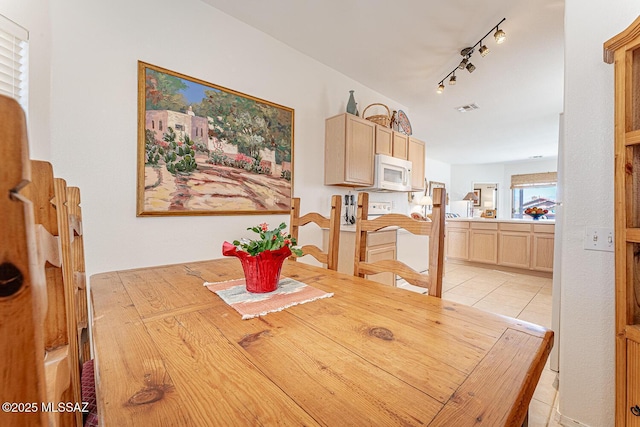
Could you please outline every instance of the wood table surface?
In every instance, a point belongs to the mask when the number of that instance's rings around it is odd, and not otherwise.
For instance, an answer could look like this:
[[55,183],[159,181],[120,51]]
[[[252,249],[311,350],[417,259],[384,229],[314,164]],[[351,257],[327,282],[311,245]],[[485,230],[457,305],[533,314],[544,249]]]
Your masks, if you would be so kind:
[[95,354],[96,389],[101,426],[248,426],[293,425],[360,426],[399,425],[444,426],[520,426],[526,418],[527,409],[553,343],[553,332],[540,326],[455,303],[298,262],[286,261],[282,274],[335,295],[249,320],[242,320],[240,315],[202,284],[244,277],[238,259],[222,259],[97,274],[91,277],[92,332]]

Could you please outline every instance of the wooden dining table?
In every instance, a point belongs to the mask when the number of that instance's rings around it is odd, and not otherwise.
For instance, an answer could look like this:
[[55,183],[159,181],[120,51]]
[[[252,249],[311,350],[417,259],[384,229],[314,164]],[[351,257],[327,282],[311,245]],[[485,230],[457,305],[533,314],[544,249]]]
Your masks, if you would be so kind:
[[286,260],[281,274],[334,295],[247,320],[202,283],[243,278],[239,260],[227,258],[96,274],[91,277],[92,332],[98,412],[101,426],[252,426],[291,425],[358,426],[402,425],[439,426],[521,426],[526,420],[530,402],[553,343],[553,332],[543,327],[460,304],[298,262]]

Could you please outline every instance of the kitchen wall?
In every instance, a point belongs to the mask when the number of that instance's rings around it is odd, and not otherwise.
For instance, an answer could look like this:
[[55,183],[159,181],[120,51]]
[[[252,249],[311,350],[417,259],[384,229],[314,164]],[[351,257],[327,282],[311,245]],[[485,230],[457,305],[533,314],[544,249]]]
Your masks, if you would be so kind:
[[[512,200],[510,187],[511,183],[511,175],[518,174],[545,172],[553,172],[557,171],[557,157],[548,157],[550,158],[535,159],[515,162],[471,165],[451,165],[451,184],[450,197],[453,205],[457,206],[457,202],[462,201],[463,197],[474,188],[474,183],[498,183],[498,199],[497,214],[498,218],[503,219],[510,218]],[[466,209],[463,202],[462,206]]]
[[[323,186],[324,118],[344,112],[351,88],[361,109],[370,103],[381,102],[398,110],[406,107],[309,58],[244,24],[197,0],[174,0],[104,1],[62,0],[48,3],[44,0],[25,0],[20,2],[1,0],[0,11],[32,31],[32,49],[31,104],[36,109],[31,118],[32,152],[34,157],[52,161],[57,175],[65,177],[69,184],[81,187],[86,236],[87,273],[220,257],[222,241],[244,236],[247,227],[266,220],[273,225],[288,220],[288,215],[266,216],[136,217],[137,85],[137,60],[143,61],[290,107],[295,108],[294,195],[302,198],[303,210],[327,212],[331,194],[346,190]],[[406,195],[396,196],[398,203],[407,203]],[[50,68],[37,66],[39,61],[50,64]],[[45,51],[44,59],[35,56]]]

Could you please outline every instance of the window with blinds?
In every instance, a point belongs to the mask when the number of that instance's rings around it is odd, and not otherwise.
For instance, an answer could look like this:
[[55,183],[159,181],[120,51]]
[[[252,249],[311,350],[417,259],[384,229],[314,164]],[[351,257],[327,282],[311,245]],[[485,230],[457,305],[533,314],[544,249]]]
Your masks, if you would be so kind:
[[546,219],[555,219],[557,172],[548,172],[544,173],[511,175],[512,204],[512,218],[528,218],[525,213],[526,209],[536,207],[549,211],[545,215]]
[[14,22],[0,14],[0,94],[10,96],[16,99],[21,105],[25,111],[28,111],[28,31]]

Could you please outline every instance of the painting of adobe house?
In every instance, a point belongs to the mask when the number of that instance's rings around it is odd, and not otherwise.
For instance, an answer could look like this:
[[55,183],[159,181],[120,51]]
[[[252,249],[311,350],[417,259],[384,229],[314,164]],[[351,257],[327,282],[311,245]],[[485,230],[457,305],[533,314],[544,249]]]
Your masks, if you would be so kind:
[[138,62],[138,171],[137,216],[168,215],[289,214],[292,193],[294,110],[289,108],[145,63]]

